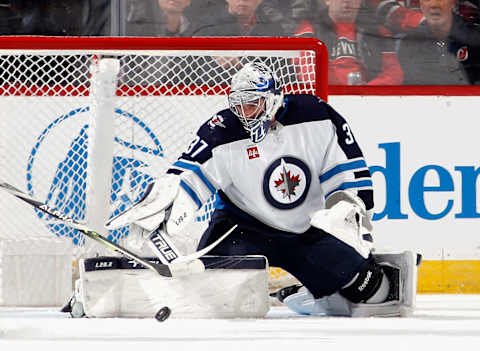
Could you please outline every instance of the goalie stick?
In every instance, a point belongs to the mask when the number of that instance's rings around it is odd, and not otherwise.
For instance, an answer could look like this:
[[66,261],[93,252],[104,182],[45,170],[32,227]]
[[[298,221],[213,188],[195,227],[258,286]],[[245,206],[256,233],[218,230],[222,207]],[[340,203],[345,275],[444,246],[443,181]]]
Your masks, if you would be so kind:
[[236,224],[222,236],[213,243],[203,249],[186,256],[180,256],[179,261],[168,264],[162,264],[148,261],[142,258],[82,224],[65,214],[50,207],[46,204],[31,197],[19,189],[5,182],[0,182],[0,187],[12,195],[35,208],[53,217],[78,230],[91,239],[96,241],[112,250],[117,252],[137,262],[147,268],[152,270],[165,277],[175,277],[203,271],[205,268],[199,258],[207,253],[234,230],[237,226]]

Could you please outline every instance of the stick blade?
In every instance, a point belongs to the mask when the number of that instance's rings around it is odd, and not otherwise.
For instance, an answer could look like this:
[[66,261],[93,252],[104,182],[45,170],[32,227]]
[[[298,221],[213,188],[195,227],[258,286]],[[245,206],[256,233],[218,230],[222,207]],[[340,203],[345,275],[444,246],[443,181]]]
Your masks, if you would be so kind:
[[150,263],[151,267],[158,273],[162,276],[167,277],[173,277],[172,271],[168,265],[164,264],[154,263]]

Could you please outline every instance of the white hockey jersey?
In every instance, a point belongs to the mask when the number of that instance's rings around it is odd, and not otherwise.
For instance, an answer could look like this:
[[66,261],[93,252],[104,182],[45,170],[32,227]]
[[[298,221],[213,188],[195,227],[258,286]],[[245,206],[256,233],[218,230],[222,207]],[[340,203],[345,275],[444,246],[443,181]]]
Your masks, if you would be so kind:
[[347,122],[328,104],[312,95],[285,95],[285,106],[278,111],[276,118],[277,122],[272,126],[265,139],[259,143],[253,144],[236,116],[228,109],[221,111],[200,127],[195,138],[187,149],[168,171],[181,177],[181,186],[191,197],[199,207],[217,191],[240,209],[267,225],[277,229],[293,233],[304,233],[310,226],[309,214],[324,208],[326,198],[335,191],[347,189],[353,191],[365,202],[367,210],[373,209],[373,196],[371,176],[361,151]]

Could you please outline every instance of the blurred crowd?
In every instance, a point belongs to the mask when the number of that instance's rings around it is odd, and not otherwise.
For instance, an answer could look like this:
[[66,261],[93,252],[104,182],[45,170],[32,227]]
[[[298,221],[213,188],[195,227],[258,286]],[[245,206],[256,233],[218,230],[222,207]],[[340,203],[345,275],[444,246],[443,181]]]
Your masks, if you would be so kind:
[[480,85],[480,0],[237,0],[0,0],[0,30],[2,35],[120,36],[194,37],[199,36],[263,36],[316,37],[326,44],[329,54],[329,85],[400,85]]

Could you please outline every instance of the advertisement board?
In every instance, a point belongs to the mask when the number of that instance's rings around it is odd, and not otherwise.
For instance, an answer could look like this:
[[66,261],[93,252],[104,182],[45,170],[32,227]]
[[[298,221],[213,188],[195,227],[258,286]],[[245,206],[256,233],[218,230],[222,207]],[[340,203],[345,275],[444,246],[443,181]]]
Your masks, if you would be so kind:
[[[475,96],[386,96],[330,95],[329,102],[349,123],[355,137],[362,148],[373,179],[375,193],[374,224],[373,236],[378,250],[395,250],[412,249],[422,254],[424,259],[423,271],[430,269],[433,273],[419,281],[435,283],[444,266],[437,267],[447,261],[456,261],[466,263],[463,267],[452,271],[452,276],[460,279],[462,274],[476,277],[476,285],[480,292],[480,164],[478,132],[480,128],[480,99]],[[64,111],[53,110],[49,122],[37,126],[35,117],[27,123],[28,127],[19,127],[19,122],[7,124],[22,129],[22,143],[14,144],[19,132],[3,128],[1,147],[5,160],[11,160],[11,166],[3,168],[2,176],[7,179],[20,178],[35,195],[50,198],[49,189],[56,194],[54,198],[66,198],[69,192],[58,194],[58,187],[38,187],[35,182],[52,178],[72,147],[71,143],[81,136],[80,130],[88,123],[88,101],[77,98],[63,102]],[[167,151],[175,144],[178,149],[179,136],[173,137],[156,127],[166,124],[158,122],[158,114],[137,115],[140,125],[154,134],[169,163],[173,160]],[[189,132],[180,134],[186,146],[191,139],[193,130],[205,119],[211,116],[214,110],[203,116],[191,112],[186,114],[197,118],[189,126]],[[9,143],[22,150],[23,159],[13,158],[8,150]],[[51,102],[39,99],[35,106],[36,111],[49,108]],[[25,209],[24,219],[28,218],[33,222],[38,222],[39,218]],[[6,113],[20,105],[5,103],[2,108]],[[129,113],[129,105],[125,99],[122,107],[125,111],[118,119]],[[132,151],[122,157],[136,158],[142,153]],[[35,227],[43,232],[48,229],[39,222]],[[128,130],[123,130],[121,140],[127,140]],[[2,203],[3,212],[8,214],[8,203]],[[42,177],[34,171],[37,165],[42,172]],[[183,99],[177,106],[188,106]],[[17,230],[18,222],[9,231]],[[183,114],[177,111],[168,116]],[[54,157],[53,150],[58,151],[58,156]],[[125,198],[115,193],[119,200]],[[60,117],[62,124],[55,123]],[[63,183],[70,184],[72,180],[67,180]],[[172,121],[172,117],[165,118]]]

